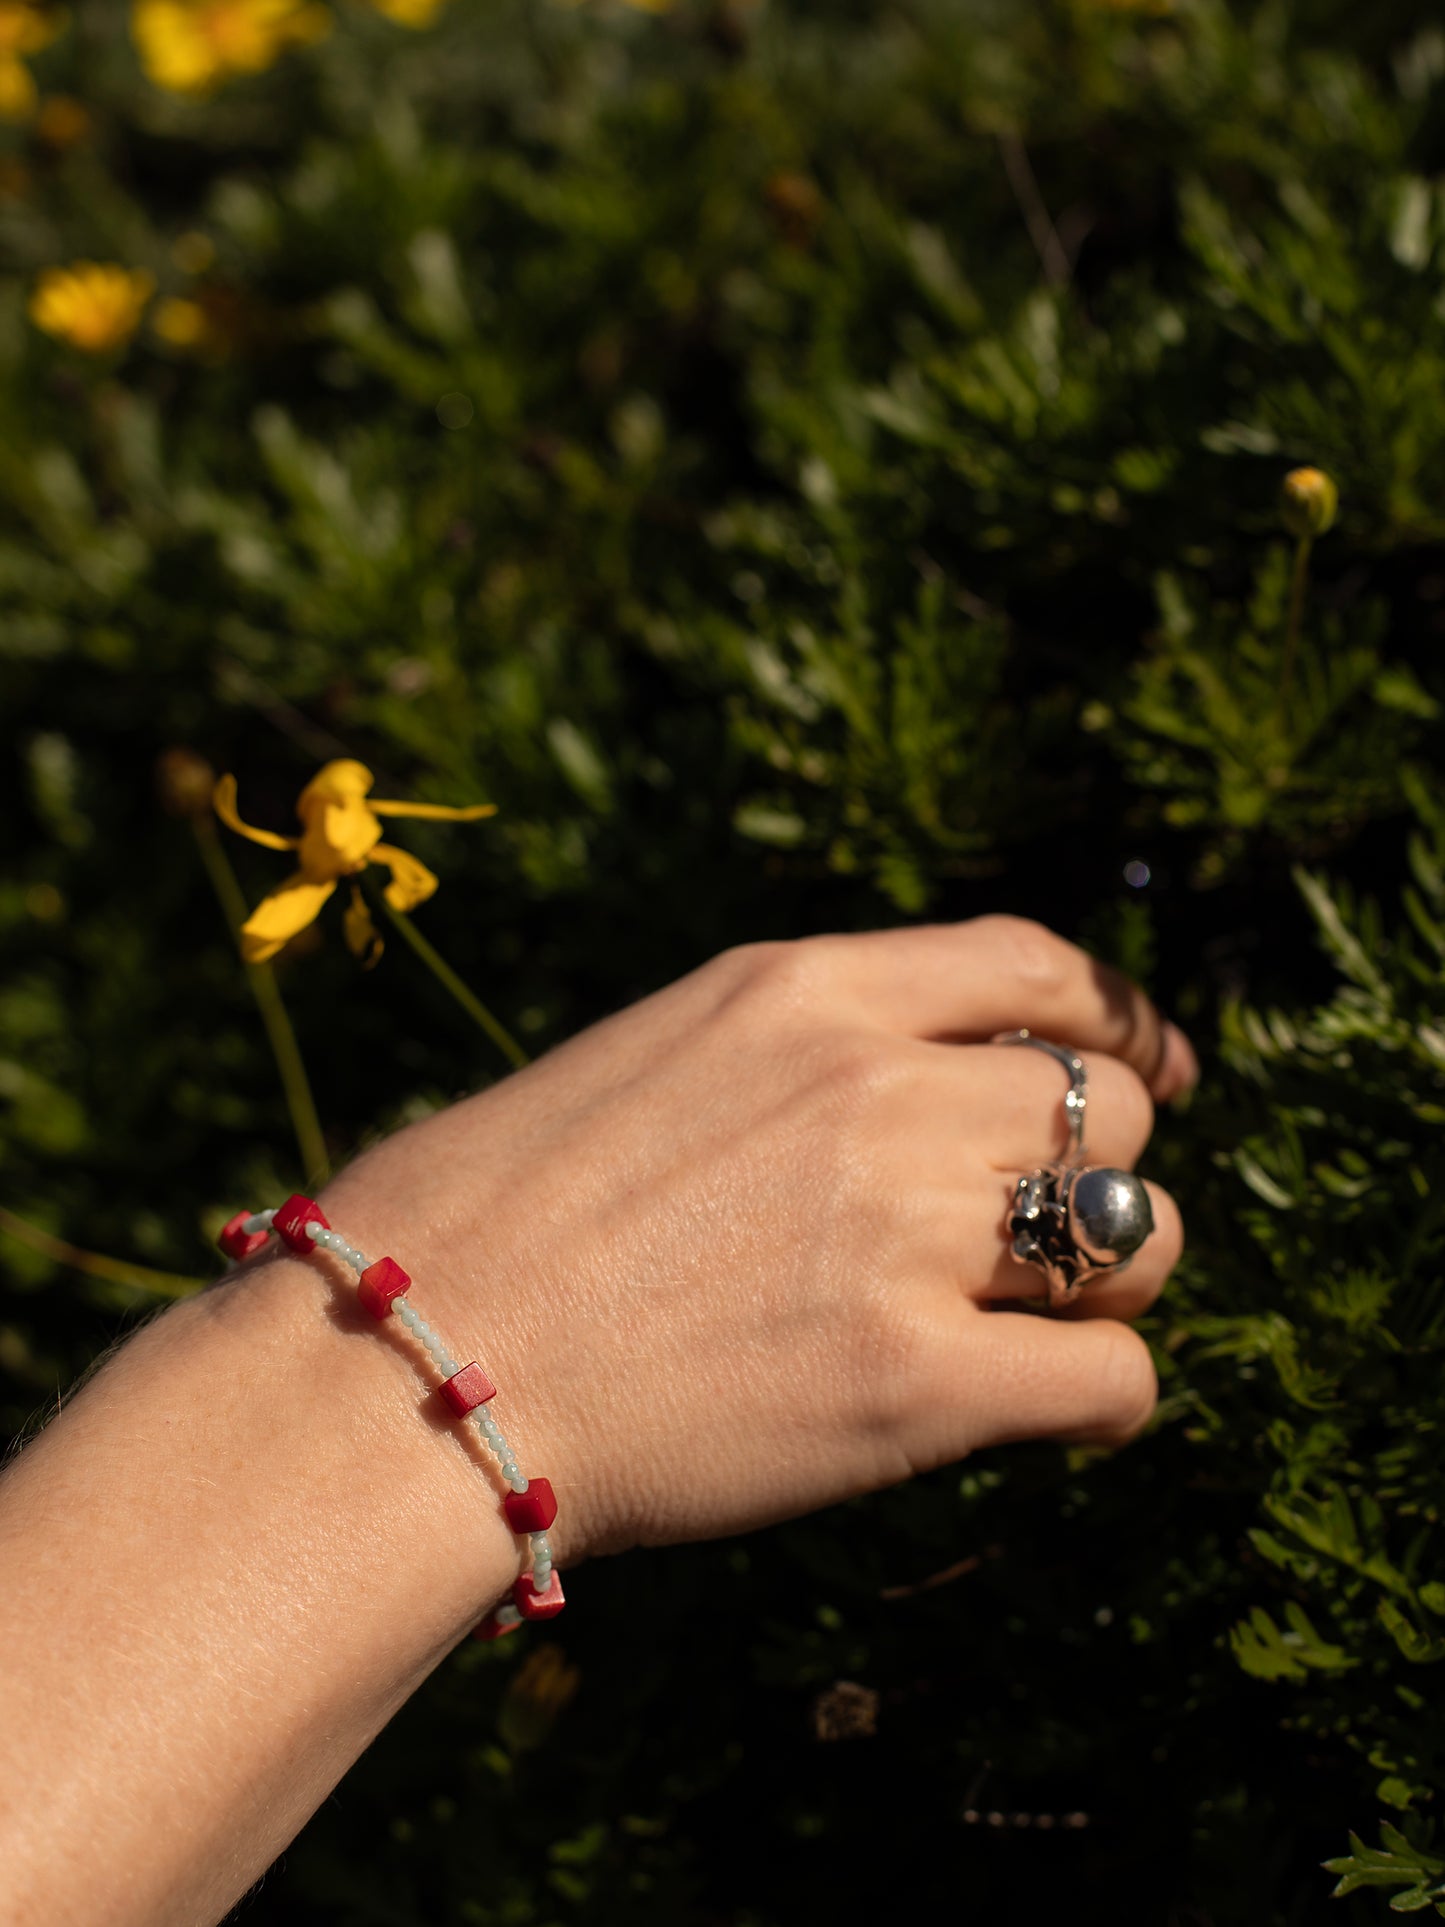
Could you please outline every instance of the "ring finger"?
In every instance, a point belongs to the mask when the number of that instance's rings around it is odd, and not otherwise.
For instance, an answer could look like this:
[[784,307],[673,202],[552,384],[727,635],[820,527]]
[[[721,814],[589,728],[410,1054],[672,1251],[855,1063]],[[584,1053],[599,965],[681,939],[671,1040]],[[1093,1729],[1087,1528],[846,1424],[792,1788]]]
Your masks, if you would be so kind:
[[[1151,1308],[1183,1250],[1184,1234],[1180,1209],[1169,1192],[1146,1180],[1154,1228],[1126,1267],[1088,1279],[1077,1296],[1055,1314],[1065,1318],[1113,1317],[1132,1320]],[[1015,1259],[1006,1228],[1017,1181],[984,1181],[970,1199],[975,1223],[992,1212],[998,1251],[983,1282],[972,1287],[971,1294],[980,1303],[1047,1299],[1049,1283],[1037,1265]]]
[[[1027,1045],[953,1046],[950,1053],[980,1093],[979,1115],[987,1122],[979,1134],[988,1163],[994,1170],[1015,1172],[1072,1155],[1070,1113],[1065,1101],[1072,1088],[1069,1071],[1053,1055]],[[1154,1124],[1154,1104],[1142,1076],[1118,1059],[1102,1052],[1076,1052],[1085,1068],[1083,1141],[1087,1162],[1131,1170],[1148,1143]]]

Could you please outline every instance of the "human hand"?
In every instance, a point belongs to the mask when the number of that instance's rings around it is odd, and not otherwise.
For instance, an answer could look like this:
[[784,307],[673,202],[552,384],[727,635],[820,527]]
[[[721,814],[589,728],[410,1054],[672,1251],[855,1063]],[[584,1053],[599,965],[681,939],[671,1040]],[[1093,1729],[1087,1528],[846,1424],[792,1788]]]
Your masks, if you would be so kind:
[[1013,1260],[1002,1232],[1018,1174],[1066,1152],[1065,1075],[1047,1054],[987,1044],[994,1032],[1019,1027],[1080,1050],[1088,1066],[1088,1160],[1131,1169],[1151,1136],[1154,1106],[1198,1077],[1191,1047],[1132,983],[1037,923],[996,914],[961,924],[741,947],[580,1035],[527,1070],[369,1149],[322,1194],[328,1217],[373,1253],[394,1250],[461,1357],[475,1356],[502,1389],[497,1414],[527,1470],[550,1477],[560,1504],[552,1539],[563,1568],[593,1553],[722,1535],[786,1519],[1004,1442],[1041,1436],[1123,1443],[1148,1423],[1158,1391],[1149,1349],[1127,1323],[1151,1305],[1183,1247],[1180,1213],[1169,1193],[1149,1184],[1155,1229],[1126,1271],[1088,1283],[1079,1301],[1050,1318],[1006,1307],[1047,1293],[1042,1274]]

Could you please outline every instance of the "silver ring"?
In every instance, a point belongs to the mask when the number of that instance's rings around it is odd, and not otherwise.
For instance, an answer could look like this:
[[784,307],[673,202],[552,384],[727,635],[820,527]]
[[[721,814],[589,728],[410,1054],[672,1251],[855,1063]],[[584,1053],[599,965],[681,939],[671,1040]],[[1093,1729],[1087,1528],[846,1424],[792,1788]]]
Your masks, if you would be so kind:
[[1023,1030],[996,1034],[993,1043],[1025,1043],[1049,1052],[1070,1072],[1071,1088],[1065,1099],[1071,1134],[1070,1156],[1021,1175],[1007,1215],[1005,1234],[1015,1261],[1034,1264],[1046,1277],[1051,1311],[1073,1300],[1092,1277],[1124,1269],[1155,1228],[1147,1188],[1133,1172],[1084,1163],[1083,1128],[1087,1098],[1085,1065],[1077,1053]]
[[1071,1136],[1070,1151],[1074,1158],[1082,1157],[1087,1098],[1087,1070],[1083,1059],[1075,1052],[1053,1042],[1033,1035],[1027,1028],[996,1034],[990,1041],[996,1044],[1025,1043],[1049,1053],[1070,1073],[1071,1087],[1064,1100]]

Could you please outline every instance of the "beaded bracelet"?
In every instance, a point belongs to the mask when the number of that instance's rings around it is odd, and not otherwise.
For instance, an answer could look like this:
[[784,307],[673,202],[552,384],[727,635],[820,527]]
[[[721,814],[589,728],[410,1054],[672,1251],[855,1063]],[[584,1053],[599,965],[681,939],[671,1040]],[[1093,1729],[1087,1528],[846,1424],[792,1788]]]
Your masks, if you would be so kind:
[[338,1257],[357,1273],[359,1301],[378,1321],[394,1311],[444,1375],[438,1390],[451,1412],[462,1419],[473,1415],[482,1439],[496,1457],[510,1489],[502,1503],[510,1528],[530,1541],[531,1566],[513,1585],[511,1600],[492,1611],[473,1631],[473,1637],[490,1641],[515,1629],[524,1620],[550,1619],[561,1611],[565,1602],[559,1574],[554,1570],[547,1530],[555,1521],[557,1505],[549,1480],[523,1476],[511,1447],[486,1407],[498,1389],[475,1361],[460,1367],[434,1330],[420,1318],[405,1296],[413,1281],[390,1256],[373,1262],[333,1230],[315,1201],[295,1194],[280,1207],[255,1213],[240,1212],[222,1228],[217,1241],[225,1255],[238,1263],[263,1248],[273,1233],[296,1253],[305,1254],[319,1247]]

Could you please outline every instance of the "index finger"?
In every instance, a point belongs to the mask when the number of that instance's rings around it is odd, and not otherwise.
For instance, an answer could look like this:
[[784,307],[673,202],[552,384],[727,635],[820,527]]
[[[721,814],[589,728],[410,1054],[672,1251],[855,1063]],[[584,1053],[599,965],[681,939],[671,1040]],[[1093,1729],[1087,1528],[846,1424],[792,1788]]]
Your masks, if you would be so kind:
[[952,925],[939,924],[822,938],[832,954],[837,987],[852,993],[869,1017],[883,1027],[926,1040],[975,1043],[989,1040],[997,1032],[1021,1028],[1074,1048],[1108,1053],[1133,1067],[1161,1103],[1197,1080],[1199,1066],[1189,1042],[1132,980],[1037,921],[999,912]]

